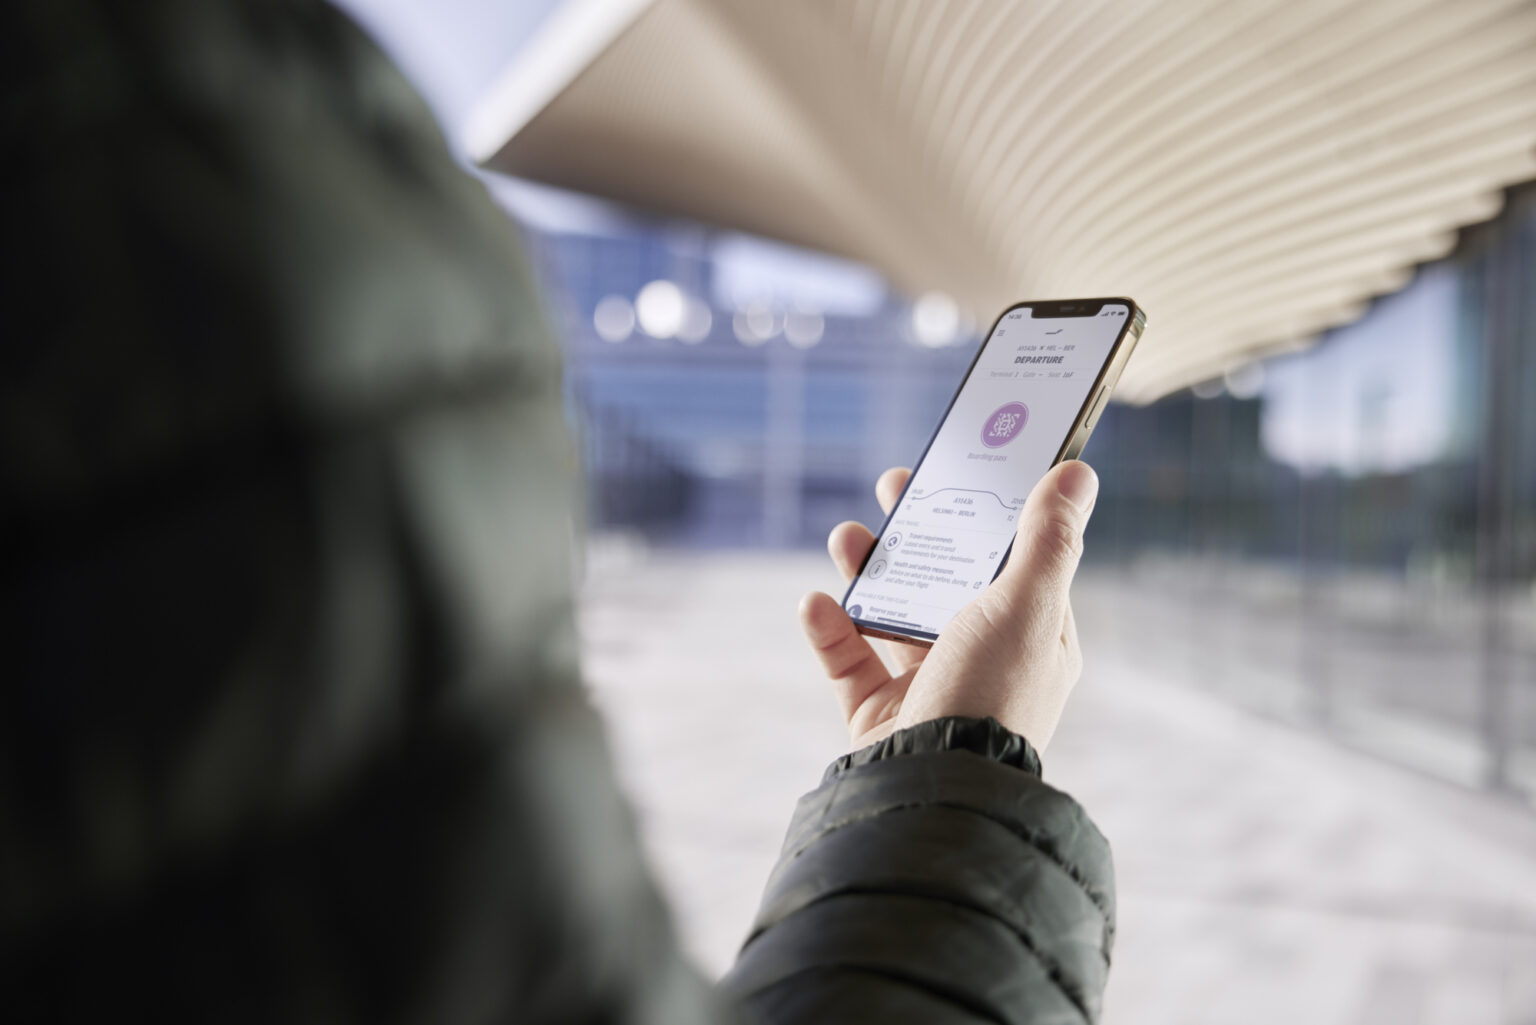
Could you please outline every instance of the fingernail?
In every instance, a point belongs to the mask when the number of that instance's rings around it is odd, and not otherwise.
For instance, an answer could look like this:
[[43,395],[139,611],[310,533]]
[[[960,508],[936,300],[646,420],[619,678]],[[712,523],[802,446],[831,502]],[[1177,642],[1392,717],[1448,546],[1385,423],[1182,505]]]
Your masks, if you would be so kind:
[[1066,463],[1058,478],[1058,490],[1080,513],[1085,512],[1091,507],[1099,488],[1099,481],[1093,469],[1085,463],[1074,460]]

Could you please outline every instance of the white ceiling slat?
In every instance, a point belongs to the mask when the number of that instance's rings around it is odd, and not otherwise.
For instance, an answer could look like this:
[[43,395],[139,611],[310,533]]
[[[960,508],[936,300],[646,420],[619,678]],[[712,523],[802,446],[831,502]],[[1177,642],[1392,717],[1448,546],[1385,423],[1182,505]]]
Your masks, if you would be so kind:
[[1359,313],[1371,297],[1403,284],[1415,263],[1446,253],[1460,227],[1495,215],[1503,187],[1536,177],[1536,3],[1531,0],[1301,0],[1233,4],[1222,0],[1153,4],[1138,0],[775,0],[579,0],[610,23],[578,32],[566,18],[564,53],[536,51],[529,65],[543,69],[536,111],[509,120],[504,112],[530,106],[510,74],[476,122],[477,157],[510,172],[867,260],[909,290],[946,289],[983,321],[1013,299],[1055,294],[1132,293],[1150,309],[1151,326],[1121,385],[1121,396],[1142,402],[1270,351],[1288,350]]
[[[1533,148],[1520,141],[1518,128],[1536,114],[1536,95],[1513,97],[1510,105],[1454,118],[1440,132],[1426,128],[1419,133],[1422,142],[1412,160],[1403,160],[1396,151],[1383,149],[1370,164],[1319,163],[1314,152],[1298,166],[1282,163],[1272,172],[1246,179],[1232,176],[1220,188],[1214,181],[1208,190],[1196,191],[1197,208],[1172,219],[1147,217],[1126,225],[1124,210],[1112,211],[1116,219],[1105,228],[1128,249],[1146,249],[1151,257],[1167,255],[1158,245],[1174,247],[1192,259],[1221,252],[1229,237],[1223,231],[1271,230],[1315,216],[1333,216],[1349,205],[1368,206],[1372,202],[1393,202],[1400,191],[1425,192],[1466,189],[1466,179],[1487,167],[1493,180],[1511,181],[1516,169],[1502,154],[1530,154]],[[1309,162],[1317,169],[1306,174]],[[1277,164],[1260,158],[1256,163]]]
[[910,105],[907,120],[912,131],[920,133],[927,127],[933,109],[943,92],[945,83],[959,79],[953,73],[957,60],[957,53],[965,40],[977,38],[977,20],[989,6],[983,0],[960,0],[960,2],[935,8],[943,12],[940,21],[942,26],[931,45],[931,54]]
[[1219,279],[1202,278],[1201,267],[1188,268],[1182,276],[1169,275],[1155,279],[1155,287],[1162,292],[1179,291],[1183,307],[1202,305],[1226,293],[1262,288],[1265,284],[1293,277],[1323,283],[1332,280],[1350,282],[1353,275],[1365,275],[1400,256],[1396,245],[1401,239],[1417,239],[1445,223],[1472,223],[1495,215],[1499,204],[1488,196],[1458,200],[1455,204],[1364,228],[1356,235],[1336,235],[1332,243],[1326,245],[1311,237],[1290,245],[1289,252],[1231,261]]
[[[1013,41],[1027,38],[1027,24],[1012,31],[1007,30],[1008,23],[1020,20],[1020,7],[995,2],[987,5],[986,19],[960,49],[926,120],[929,142],[924,154],[925,177],[933,178],[929,159],[942,159],[957,151],[956,134],[974,106],[984,99],[987,85],[995,86],[998,78],[1005,74],[1010,56],[1018,52],[1019,46]],[[1023,9],[1037,19],[1048,11],[1048,4],[1041,3]]]
[[[1153,234],[1178,225],[1187,212],[1177,204],[1177,193],[1198,193],[1202,204],[1213,205],[1249,181],[1268,188],[1292,188],[1301,170],[1353,143],[1357,137],[1337,111],[1321,117],[1309,110],[1291,111],[1289,118],[1282,113],[1243,135],[1237,130],[1247,126],[1212,117],[1206,119],[1213,127],[1197,133],[1185,128],[1178,137],[1155,142],[1167,157],[1143,151],[1130,155],[1144,162],[1126,184],[1125,200],[1131,208],[1116,210],[1114,221],[1100,226],[1100,234],[1079,235],[1076,240],[1089,246],[1103,246],[1107,232],[1119,233],[1126,221],[1135,221],[1132,233]],[[1461,93],[1419,95],[1406,91],[1412,83],[1402,83],[1395,111],[1382,110],[1364,121],[1377,135],[1399,130],[1425,140],[1422,122],[1444,107],[1460,101]],[[1108,177],[1086,179],[1083,188],[1107,188]],[[1071,210],[1073,197],[1056,197],[1057,210]],[[1059,241],[1045,230],[1047,241]],[[1178,138],[1189,140],[1180,146]]]
[[[1023,48],[1029,56],[1027,62],[1013,61],[1004,64],[1010,80],[1009,91],[999,90],[970,125],[956,125],[965,135],[968,150],[974,147],[957,199],[963,216],[993,222],[1000,211],[994,197],[999,183],[1013,180],[1021,160],[1031,159],[1018,144],[1020,133],[1026,130],[1028,119],[1040,114],[1040,105],[1062,86],[1069,62],[1058,59],[1062,51],[1075,53],[1078,48],[1040,46],[1038,35],[1025,38]],[[1043,23],[1040,34],[1052,38],[1070,39],[1092,23],[1090,17],[1096,7],[1086,4],[1067,5],[1068,16]]]
[[[1062,191],[1050,192],[1043,188],[1036,192],[1044,220],[1040,226],[1048,239],[1061,220],[1070,220],[1087,197],[1102,195],[1136,198],[1142,194],[1129,186],[1138,180],[1157,179],[1153,172],[1162,163],[1192,158],[1196,150],[1209,144],[1212,132],[1229,130],[1223,122],[1210,120],[1210,96],[1224,101],[1228,94],[1222,75],[1249,71],[1255,64],[1251,50],[1235,44],[1241,39],[1273,41],[1295,30],[1303,5],[1275,9],[1256,4],[1221,5],[1212,10],[1243,12],[1249,20],[1216,27],[1203,17],[1156,76],[1139,83],[1127,83],[1127,90],[1137,99],[1119,122],[1096,134],[1092,146],[1067,151],[1044,168],[1064,165]],[[1030,189],[1032,182],[1019,165],[1012,176],[1019,189]],[[1014,157],[1021,162],[1030,156],[1021,152]]]

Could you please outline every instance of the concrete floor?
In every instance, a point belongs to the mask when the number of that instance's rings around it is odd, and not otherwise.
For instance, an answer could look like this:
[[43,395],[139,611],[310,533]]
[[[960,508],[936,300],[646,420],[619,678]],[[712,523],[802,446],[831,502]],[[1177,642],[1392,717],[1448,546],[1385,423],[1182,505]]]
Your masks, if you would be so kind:
[[[1112,617],[1124,606],[1114,578],[1081,579],[1076,602],[1089,667],[1045,760],[1047,779],[1083,802],[1115,846],[1120,892],[1120,932],[1107,1000],[1107,1025],[1269,1024],[1532,1025],[1536,1022],[1536,818],[1529,806],[1439,781],[1233,706],[1210,681],[1192,681],[1192,656],[1137,657]],[[582,610],[588,672],[595,699],[608,716],[623,781],[638,807],[646,841],[689,950],[714,975],[728,966],[750,918],[795,802],[847,743],[828,691],[798,634],[793,611],[803,590],[837,586],[825,561],[811,554],[658,554],[610,543],[595,548]]]

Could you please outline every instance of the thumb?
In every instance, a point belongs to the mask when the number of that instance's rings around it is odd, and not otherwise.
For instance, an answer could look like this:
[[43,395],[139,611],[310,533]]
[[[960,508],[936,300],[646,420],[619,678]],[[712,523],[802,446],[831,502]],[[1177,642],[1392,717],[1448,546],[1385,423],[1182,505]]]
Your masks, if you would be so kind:
[[1093,509],[1099,486],[1097,475],[1089,465],[1072,459],[1056,466],[1039,481],[1025,503],[1009,561],[993,587],[1001,589],[1017,608],[1043,616],[1040,628],[1058,631],[1067,606],[1068,592],[1082,553],[1082,536]]

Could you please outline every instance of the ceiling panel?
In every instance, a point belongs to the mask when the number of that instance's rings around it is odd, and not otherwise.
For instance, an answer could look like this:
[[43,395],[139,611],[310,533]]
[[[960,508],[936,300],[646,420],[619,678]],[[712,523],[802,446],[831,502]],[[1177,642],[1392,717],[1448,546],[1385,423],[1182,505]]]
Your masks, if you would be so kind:
[[1503,187],[1536,177],[1536,4],[1528,0],[1293,0],[1289,3],[934,0],[572,0],[486,100],[471,125],[470,142],[480,160],[511,174],[850,256],[877,266],[907,291],[946,290],[983,321],[1017,298],[1131,294],[1149,310],[1149,330],[1121,385],[1120,397],[1143,402],[1271,352],[1292,349],[1361,314],[1370,298],[1402,286],[1415,264],[1447,253],[1460,227],[1495,215]]

